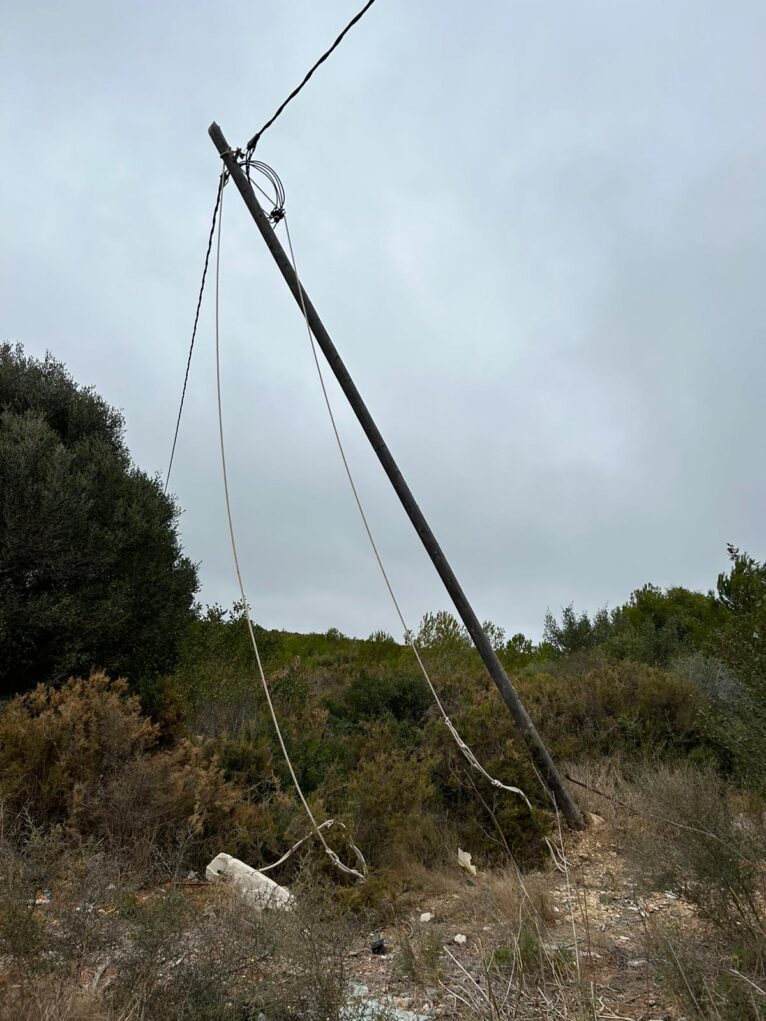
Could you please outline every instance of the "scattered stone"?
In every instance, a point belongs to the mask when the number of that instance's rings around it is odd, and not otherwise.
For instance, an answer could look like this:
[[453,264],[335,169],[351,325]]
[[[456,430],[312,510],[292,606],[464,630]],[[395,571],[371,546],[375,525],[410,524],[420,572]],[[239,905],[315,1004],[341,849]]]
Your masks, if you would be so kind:
[[431,921],[434,917],[433,912],[423,912],[420,916],[420,923],[427,923]]
[[465,934],[457,933],[453,938],[453,942],[459,945],[463,945],[467,942],[467,938]]
[[647,963],[646,959],[632,959],[627,962],[629,967],[634,968],[639,968],[646,967]]
[[340,1013],[341,1021],[380,1021],[384,1018],[388,1021],[430,1021],[427,1015],[415,1013],[398,1004],[396,999],[403,1000],[404,998],[393,999],[386,997],[380,1001],[372,998],[368,986],[356,983],[351,983],[349,1001]]

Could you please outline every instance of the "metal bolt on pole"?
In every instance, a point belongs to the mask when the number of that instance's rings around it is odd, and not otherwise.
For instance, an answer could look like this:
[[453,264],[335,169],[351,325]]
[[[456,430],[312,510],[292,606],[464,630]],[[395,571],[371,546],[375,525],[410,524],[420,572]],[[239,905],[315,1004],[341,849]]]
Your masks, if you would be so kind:
[[[310,327],[315,338],[374,450],[445,587],[454,605],[527,746],[533,760],[568,825],[574,829],[585,829],[583,818],[540,736],[520,700],[447,560],[321,320],[304,288],[303,298]],[[217,123],[213,122],[209,129],[209,134],[268,248],[297,303],[302,309],[300,285],[290,261],[258,201],[252,187]]]

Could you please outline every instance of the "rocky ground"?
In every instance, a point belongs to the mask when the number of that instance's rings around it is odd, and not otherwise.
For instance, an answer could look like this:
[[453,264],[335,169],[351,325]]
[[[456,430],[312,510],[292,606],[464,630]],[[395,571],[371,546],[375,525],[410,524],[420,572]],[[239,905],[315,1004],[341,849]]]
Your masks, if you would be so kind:
[[[257,967],[279,995],[269,1001],[286,1004],[298,986],[300,1004],[292,1016],[304,1016],[310,982],[321,990],[323,971],[348,984],[348,1005],[342,1015],[345,1021],[435,1021],[438,1017],[466,1021],[539,1021],[684,1021],[658,971],[649,937],[658,922],[672,922],[704,940],[705,932],[690,907],[669,891],[643,896],[619,846],[626,839],[613,822],[598,820],[585,834],[564,833],[559,847],[551,843],[548,868],[522,877],[512,870],[488,872],[457,867],[439,874],[416,867],[398,871],[407,887],[388,914],[389,922],[376,931],[359,931],[349,945],[347,927],[342,944],[325,935],[324,948],[334,960],[321,956],[307,968],[294,958],[293,949],[304,942],[315,949],[306,921],[292,912],[261,915],[267,940],[269,926],[287,925],[287,952],[263,962],[258,956],[264,936],[255,931],[251,951],[232,938],[244,906],[232,887],[195,878],[181,884],[183,899],[195,908],[184,945],[174,944],[151,972],[145,963],[146,978],[162,987],[179,983],[176,1000],[182,1002],[184,981],[176,976],[184,967],[190,976],[209,956],[226,963],[229,950],[241,950],[247,967]],[[70,1000],[87,994],[95,1012],[45,1015],[72,1018],[103,1016],[95,1010],[108,986],[121,980],[114,935],[104,939],[104,954],[92,956],[97,965],[81,966]],[[62,890],[35,909],[54,931],[70,925],[93,926],[91,939],[113,919],[120,933],[120,909],[87,904],[56,913]],[[7,980],[6,996],[22,996],[25,982],[5,976],[0,958],[0,994]],[[136,896],[137,904],[151,907],[166,891],[149,888]],[[0,1019],[22,1016],[4,1012],[0,1002]],[[143,938],[157,939],[156,924]],[[268,1021],[257,1006],[253,1017]],[[321,905],[313,918],[325,918]],[[215,978],[221,966],[214,965],[210,975]]]
[[[502,1002],[512,976],[514,954],[506,949],[520,931],[511,915],[519,908],[515,877],[479,874],[445,882],[446,890],[413,898],[413,910],[404,923],[393,924],[361,941],[349,954],[348,969],[359,997],[394,1009],[399,1018],[495,1017],[578,1017],[638,1021],[679,1021],[684,1016],[675,1008],[647,956],[647,932],[657,918],[671,918],[687,927],[697,925],[691,909],[670,892],[642,897],[608,825],[603,824],[580,835],[566,835],[566,861],[557,854],[548,871],[525,878],[531,900],[537,902],[538,926],[531,940],[527,926],[526,960],[517,961],[516,977],[524,970],[527,992],[521,995],[514,1015],[512,1004],[518,994],[512,991],[503,1009]],[[488,962],[498,959],[498,947],[502,950],[497,978],[488,977]],[[370,946],[382,939],[386,952],[374,954]],[[498,976],[508,974],[506,985]]]

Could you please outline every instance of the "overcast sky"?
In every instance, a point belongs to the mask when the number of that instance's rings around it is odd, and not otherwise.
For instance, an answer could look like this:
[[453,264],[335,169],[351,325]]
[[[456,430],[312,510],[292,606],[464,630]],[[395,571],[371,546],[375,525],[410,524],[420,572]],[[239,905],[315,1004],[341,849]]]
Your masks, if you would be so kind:
[[[259,145],[259,155],[280,173],[303,280],[479,616],[539,638],[545,608],[614,606],[644,581],[708,589],[726,562],[727,540],[766,557],[764,448],[766,361],[766,5],[763,0],[592,2],[379,0]],[[41,357],[47,349],[124,413],[134,460],[149,473],[165,473],[219,168],[206,128],[216,118],[231,143],[242,144],[268,117],[360,5],[360,0],[69,1],[5,0],[0,17],[0,142],[4,156],[0,197],[0,335]],[[265,626],[302,630],[400,631],[366,543],[332,439],[301,318],[236,191],[226,189],[221,292],[225,412],[235,516],[253,616]],[[204,308],[171,488],[184,509],[180,527],[185,550],[200,565],[202,602],[230,604],[237,594],[226,529],[216,431],[212,300]],[[338,417],[379,544],[410,621],[450,603],[362,434],[334,387]]]

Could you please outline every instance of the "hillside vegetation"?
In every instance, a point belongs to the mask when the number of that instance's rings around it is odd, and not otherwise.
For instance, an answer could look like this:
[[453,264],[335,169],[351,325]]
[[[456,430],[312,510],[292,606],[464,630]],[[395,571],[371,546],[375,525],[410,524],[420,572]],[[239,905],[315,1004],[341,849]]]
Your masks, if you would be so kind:
[[[613,611],[548,613],[540,644],[487,623],[487,631],[541,735],[587,810],[606,820],[608,837],[566,835],[498,694],[460,624],[446,611],[425,614],[415,637],[449,717],[489,774],[524,791],[525,797],[495,787],[469,765],[443,723],[407,643],[381,631],[361,641],[332,631],[306,635],[254,627],[270,690],[295,772],[317,821],[337,820],[327,837],[342,860],[353,861],[352,840],[370,866],[366,884],[351,883],[309,839],[273,875],[299,892],[299,909],[291,921],[247,914],[226,892],[193,894],[183,884],[221,849],[263,868],[311,831],[266,710],[242,607],[190,607],[197,575],[177,543],[175,505],[128,459],[119,416],[51,359],[39,364],[9,346],[0,349],[0,671],[5,696],[0,717],[0,1017],[249,1019],[264,1010],[269,1018],[344,1018],[351,947],[374,926],[396,945],[397,980],[420,990],[450,988],[452,1016],[498,1019],[517,1017],[612,1017],[595,993],[601,975],[590,920],[604,896],[624,898],[628,874],[632,898],[666,895],[690,912],[660,926],[643,913],[636,957],[651,969],[653,996],[666,998],[668,1015],[716,1019],[763,1018],[766,1001],[766,914],[764,910],[766,707],[766,565],[731,545],[728,566],[705,593],[644,585]],[[473,934],[460,971],[441,931],[418,928],[416,909],[431,898],[444,922]],[[584,847],[599,867],[599,897],[571,864]],[[571,955],[550,906],[561,893],[574,936]],[[458,847],[472,854],[478,878],[457,870]]]

